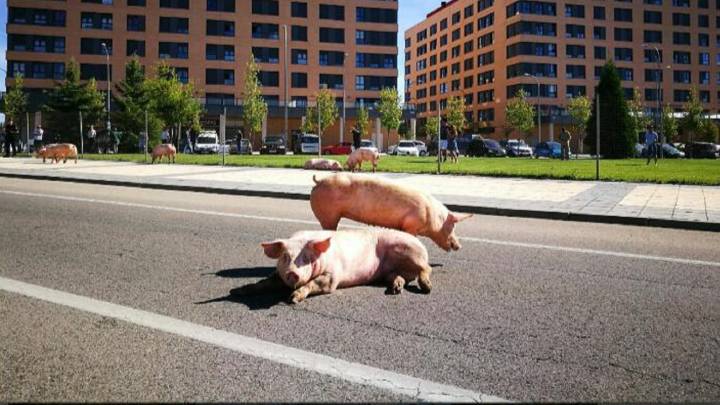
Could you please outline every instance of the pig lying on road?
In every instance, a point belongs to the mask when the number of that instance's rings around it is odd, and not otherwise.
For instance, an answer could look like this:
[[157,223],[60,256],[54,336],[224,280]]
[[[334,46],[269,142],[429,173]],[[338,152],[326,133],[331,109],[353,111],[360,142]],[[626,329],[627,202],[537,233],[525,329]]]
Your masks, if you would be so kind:
[[310,201],[312,210],[323,228],[329,230],[336,230],[341,217],[367,224],[405,231],[413,235],[421,235],[432,239],[438,246],[447,251],[459,250],[461,246],[454,232],[455,224],[473,215],[451,213],[441,202],[429,195],[416,190],[383,180],[347,174],[334,174],[319,181],[312,177],[316,184],[311,193]]
[[153,148],[152,153],[152,162],[153,164],[157,158],[159,162],[162,162],[162,157],[167,156],[169,163],[172,158],[172,163],[175,163],[176,148],[171,144],[159,144]]
[[432,269],[428,263],[428,252],[417,238],[406,233],[387,229],[346,231],[304,231],[296,233],[289,239],[278,240],[262,243],[265,254],[272,259],[277,259],[277,270],[270,277],[255,284],[247,285],[233,291],[237,295],[257,294],[268,290],[280,288],[284,285],[294,290],[291,296],[292,303],[299,303],[309,296],[334,292],[338,288],[344,288],[368,284],[378,281],[387,282],[389,294],[399,294],[407,283],[417,278],[421,291],[428,294],[431,290],[430,274]]
[[51,158],[53,163],[57,163],[62,159],[65,164],[67,161],[68,157],[74,158],[76,165],[78,161],[78,155],[76,146],[68,143],[64,143],[62,144],[51,144],[44,146],[37,151],[36,155],[38,158],[42,157],[44,163],[46,162],[46,158]]
[[348,168],[351,172],[355,172],[356,167],[358,171],[362,171],[362,162],[367,161],[371,162],[373,167],[372,171],[376,173],[376,169],[379,158],[379,153],[373,150],[365,148],[358,148],[350,154],[346,163]]
[[338,161],[330,159],[324,159],[314,158],[316,159],[311,159],[305,162],[304,169],[309,170],[323,170],[342,171],[342,165]]

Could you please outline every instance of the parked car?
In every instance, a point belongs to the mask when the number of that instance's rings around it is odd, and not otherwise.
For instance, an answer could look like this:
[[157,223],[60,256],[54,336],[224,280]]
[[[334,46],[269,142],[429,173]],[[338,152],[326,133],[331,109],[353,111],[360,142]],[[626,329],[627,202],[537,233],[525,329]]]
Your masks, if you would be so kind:
[[426,156],[428,155],[428,151],[427,147],[424,142],[415,140],[414,142],[419,152],[419,155],[422,156]]
[[[663,144],[662,149],[663,157],[668,158],[685,158],[685,153],[679,150],[672,145],[667,143]],[[648,154],[647,149],[644,144],[639,144],[639,143],[635,145],[635,157],[640,158],[646,158]]]
[[217,133],[214,131],[201,131],[198,136],[195,143],[194,152],[199,154],[208,153],[217,153],[220,151],[220,147]]
[[417,156],[421,155],[414,141],[408,140],[406,141],[400,141],[393,151],[393,155],[404,156]]
[[240,154],[244,154],[251,155],[253,151],[252,144],[249,139],[244,138],[240,140],[239,150],[236,142],[235,141],[236,149],[236,153]]
[[533,153],[532,148],[526,144],[524,140],[511,139],[507,140],[503,140],[499,142],[502,147],[506,150],[508,156],[515,157],[531,157]]
[[360,147],[363,148],[374,150],[376,152],[378,152],[378,149],[372,140],[361,140]]
[[685,149],[685,153],[688,158],[704,158],[715,159],[719,158],[715,143],[701,142],[694,142],[686,144]]
[[319,136],[314,134],[303,134],[300,138],[300,153],[305,154],[318,154],[320,151],[320,143]]
[[470,141],[467,151],[467,156],[474,157],[506,157],[507,155],[505,150],[497,141],[490,139],[485,139],[477,137]]
[[322,148],[322,155],[349,155],[352,151],[352,143],[348,142],[343,142],[335,145],[326,146]]
[[534,157],[537,158],[541,157],[556,158],[560,158],[562,155],[562,151],[560,143],[552,141],[544,141],[546,142],[541,142],[535,145],[534,152]]
[[264,141],[260,150],[260,154],[286,154],[286,143],[285,139],[281,136],[266,136]]

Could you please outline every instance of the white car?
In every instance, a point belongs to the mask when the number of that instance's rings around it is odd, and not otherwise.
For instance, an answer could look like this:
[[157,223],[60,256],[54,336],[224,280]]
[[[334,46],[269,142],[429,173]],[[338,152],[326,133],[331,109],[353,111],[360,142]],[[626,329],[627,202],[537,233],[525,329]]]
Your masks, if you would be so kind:
[[303,154],[319,154],[319,139],[318,135],[312,134],[305,134],[301,136],[300,143],[300,152]]
[[199,154],[206,153],[219,153],[220,147],[218,140],[218,134],[214,131],[202,131],[198,136],[195,143],[194,151]]
[[409,140],[407,141],[400,141],[394,151],[394,154],[400,156],[417,156],[421,155],[416,145],[413,141]]
[[427,148],[424,142],[415,140],[416,141],[413,141],[418,150],[420,156],[425,156],[428,154],[427,149]]
[[361,140],[360,147],[361,148],[373,150],[374,152],[378,152],[378,148],[377,148],[372,140]]

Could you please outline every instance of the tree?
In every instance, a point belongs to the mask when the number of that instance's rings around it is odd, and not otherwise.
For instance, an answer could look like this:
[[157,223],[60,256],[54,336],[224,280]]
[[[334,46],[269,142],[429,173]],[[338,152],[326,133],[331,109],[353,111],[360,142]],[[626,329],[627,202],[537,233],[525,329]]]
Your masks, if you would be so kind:
[[7,115],[8,118],[12,118],[16,123],[20,120],[23,114],[27,111],[28,95],[24,92],[23,87],[24,87],[22,75],[17,74],[14,78],[14,83],[3,99],[2,108],[3,113]]
[[465,118],[465,112],[466,108],[464,98],[456,97],[450,97],[448,100],[446,110],[446,115],[448,123],[454,126],[461,133],[466,126],[467,122]]
[[102,117],[105,110],[105,104],[103,95],[98,89],[94,78],[83,84],[80,80],[80,73],[79,66],[72,58],[65,66],[65,77],[63,81],[49,92],[47,101],[44,108],[47,117],[46,124],[46,133],[56,134],[53,141],[68,142],[77,144],[80,135],[79,118],[79,112],[83,113],[83,126],[97,125]]
[[318,134],[324,134],[327,129],[333,125],[339,117],[339,113],[336,100],[333,94],[327,89],[321,89],[316,95],[316,103],[320,110],[320,127],[318,130],[318,116],[317,107],[307,107],[306,118],[307,132],[314,132]]
[[535,112],[533,107],[527,100],[527,94],[522,89],[517,92],[516,97],[509,101],[506,106],[506,123],[508,128],[511,128],[519,131],[525,135],[534,127],[534,120]]
[[[626,101],[624,97],[618,72],[612,61],[608,61],[602,68],[600,80],[595,92],[600,98],[600,113],[601,125],[600,138],[601,144],[600,154],[610,158],[626,158],[634,155],[634,146],[637,142],[637,135],[634,131]],[[588,132],[590,136],[586,140],[591,151],[595,152],[597,109],[594,102],[591,115],[588,125]]]
[[245,84],[243,96],[243,116],[244,126],[249,138],[254,140],[253,135],[262,131],[262,125],[268,114],[268,108],[267,104],[262,96],[262,87],[258,77],[259,68],[255,62],[254,55],[251,54],[245,70]]
[[686,135],[689,142],[694,142],[696,134],[700,133],[704,125],[703,108],[698,96],[698,91],[697,87],[693,86],[690,93],[690,96],[684,107],[685,115],[680,119],[679,126],[682,132]]
[[440,124],[440,120],[438,116],[433,115],[428,117],[426,121],[425,128],[426,137],[428,142],[432,142],[433,138],[437,137],[439,129]]
[[571,98],[568,104],[567,108],[571,121],[571,126],[573,134],[575,135],[579,146],[580,153],[582,153],[583,140],[586,134],[587,124],[590,117],[592,104],[588,97],[583,95],[577,97]]
[[389,144],[390,130],[397,130],[401,122],[402,112],[399,102],[399,96],[396,88],[383,88],[380,93],[380,101],[378,104],[377,108],[380,118],[381,125],[387,129],[387,139],[384,141]]
[[676,119],[674,116],[674,112],[672,108],[667,104],[663,109],[662,113],[660,127],[661,133],[667,143],[672,143],[678,131],[678,124]]
[[701,128],[698,138],[700,141],[713,143],[717,143],[719,137],[720,131],[717,125],[709,119],[705,119]]
[[636,143],[637,141],[637,134],[645,130],[651,123],[651,118],[644,113],[644,106],[642,102],[642,94],[639,88],[636,86],[633,90],[633,99],[627,103],[630,116],[630,122],[633,133],[636,135]]
[[410,139],[410,137],[409,128],[407,123],[403,121],[399,126],[397,130],[399,136],[403,139]]
[[194,87],[192,83],[185,84],[180,81],[173,68],[164,63],[156,65],[156,72],[154,77],[146,81],[147,93],[149,100],[149,110],[155,114],[165,125],[178,130],[171,130],[172,143],[177,143],[179,148],[180,131],[181,127],[190,127],[199,128],[199,118],[202,108],[195,95]]
[[357,126],[360,132],[361,139],[365,137],[368,132],[369,126],[369,114],[367,109],[362,105],[357,112]]
[[148,132],[149,146],[154,146],[160,142],[160,133],[163,124],[154,111],[150,111],[150,95],[143,68],[136,56],[125,65],[125,78],[116,85],[115,99],[118,107],[113,119],[117,126],[123,130],[124,136],[119,147],[122,151],[136,151],[138,138],[144,133],[146,112],[148,117]]

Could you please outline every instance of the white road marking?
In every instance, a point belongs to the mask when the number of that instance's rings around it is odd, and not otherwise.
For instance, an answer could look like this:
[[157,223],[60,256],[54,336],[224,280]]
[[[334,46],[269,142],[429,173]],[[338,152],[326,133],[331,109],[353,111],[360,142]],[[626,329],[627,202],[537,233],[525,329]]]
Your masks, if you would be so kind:
[[[4,194],[72,201],[140,208],[206,215],[277,222],[304,224],[318,226],[317,221],[241,214],[202,210],[190,209],[117,201],[36,193],[4,190],[0,190],[0,194]],[[626,258],[703,266],[720,267],[720,262],[661,256],[638,254],[633,253],[549,245],[501,240],[467,237],[460,237],[462,241],[508,246],[559,251],[584,254],[608,256]],[[340,227],[353,228],[361,228],[363,227],[347,224]]]
[[152,329],[185,337],[248,355],[289,366],[322,374],[357,384],[383,389],[393,393],[408,396],[418,401],[439,402],[508,402],[501,398],[453,386],[438,383],[361,364],[347,361],[209,327],[149,312],[14,280],[0,277],[0,290],[21,295],[142,326]]

